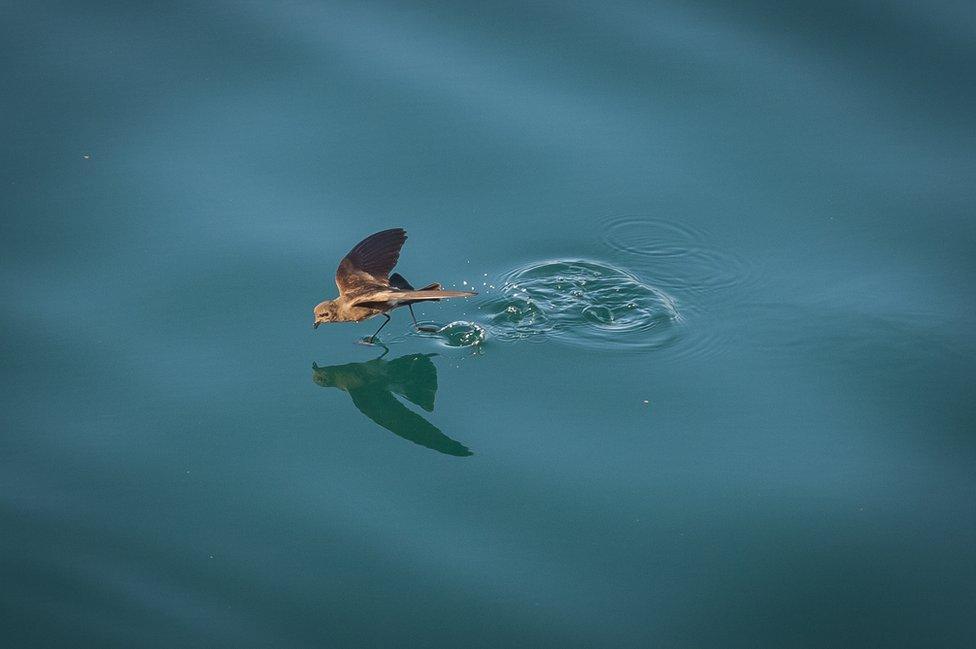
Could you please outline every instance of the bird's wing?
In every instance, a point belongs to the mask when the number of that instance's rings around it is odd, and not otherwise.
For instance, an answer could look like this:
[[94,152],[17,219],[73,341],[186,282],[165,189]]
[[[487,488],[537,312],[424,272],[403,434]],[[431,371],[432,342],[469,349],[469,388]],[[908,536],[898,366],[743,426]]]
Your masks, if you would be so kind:
[[400,250],[407,237],[404,229],[394,228],[373,234],[356,245],[341,261],[336,273],[336,283],[341,295],[349,295],[361,292],[364,287],[389,287],[389,273],[398,261]]
[[365,387],[348,391],[355,405],[363,414],[376,423],[397,435],[414,443],[450,455],[463,457],[472,455],[471,451],[462,444],[445,435],[441,431],[419,415],[407,408],[394,397],[392,393],[381,388]]
[[414,288],[403,276],[398,273],[394,273],[390,275],[389,280],[390,285],[396,288],[403,290],[414,290]]

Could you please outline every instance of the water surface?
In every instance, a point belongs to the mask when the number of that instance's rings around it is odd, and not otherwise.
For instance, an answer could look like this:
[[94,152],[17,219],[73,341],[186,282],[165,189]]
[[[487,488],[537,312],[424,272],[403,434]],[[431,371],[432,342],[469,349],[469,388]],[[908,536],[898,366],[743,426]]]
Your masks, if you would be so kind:
[[[9,3],[0,10],[4,124],[0,423],[0,618],[6,644],[18,647],[970,647],[976,639],[976,438],[974,271],[976,267],[976,23],[968,3],[487,3],[299,2]],[[410,233],[397,270],[414,283],[475,288],[479,297],[421,306],[417,316],[438,331],[415,334],[403,312],[380,334],[386,348],[355,344],[380,322],[311,328],[311,306],[332,293],[335,264],[363,236],[390,226]]]

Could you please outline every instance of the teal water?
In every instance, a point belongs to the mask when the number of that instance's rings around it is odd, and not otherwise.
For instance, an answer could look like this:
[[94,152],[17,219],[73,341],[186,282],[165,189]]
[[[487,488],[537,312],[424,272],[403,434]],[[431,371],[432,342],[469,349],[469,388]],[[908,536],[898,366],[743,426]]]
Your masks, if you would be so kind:
[[[11,2],[0,5],[3,142],[0,445],[0,629],[6,647],[971,647],[976,641],[976,391],[972,377],[976,350],[976,17],[969,2],[431,3],[287,2]],[[390,226],[409,231],[398,270],[416,285],[474,286],[478,297],[422,306],[417,315],[438,331],[415,334],[401,311],[380,336],[388,350],[356,344],[380,322],[310,328],[314,304],[333,293],[337,261],[362,237]]]

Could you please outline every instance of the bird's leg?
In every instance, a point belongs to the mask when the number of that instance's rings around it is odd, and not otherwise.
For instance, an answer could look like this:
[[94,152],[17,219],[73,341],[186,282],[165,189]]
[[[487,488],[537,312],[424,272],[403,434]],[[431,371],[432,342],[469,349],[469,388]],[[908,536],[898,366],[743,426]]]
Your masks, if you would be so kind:
[[369,337],[368,341],[371,343],[375,343],[375,339],[378,334],[382,329],[384,327],[390,322],[391,318],[389,314],[385,313],[381,314],[387,319],[385,321],[373,335]]
[[414,323],[416,331],[421,332],[436,332],[439,330],[435,327],[427,326],[423,326],[419,325],[412,309],[412,303],[407,305]]

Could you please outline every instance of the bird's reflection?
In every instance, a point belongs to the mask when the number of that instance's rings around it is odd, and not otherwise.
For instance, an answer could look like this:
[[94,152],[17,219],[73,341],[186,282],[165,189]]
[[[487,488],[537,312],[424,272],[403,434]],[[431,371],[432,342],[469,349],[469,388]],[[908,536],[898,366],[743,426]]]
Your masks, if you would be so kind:
[[422,446],[453,456],[469,456],[473,453],[463,445],[445,435],[437,428],[401,403],[393,394],[396,393],[430,413],[433,409],[437,385],[437,371],[430,358],[436,354],[418,354],[405,355],[388,362],[379,358],[367,362],[321,367],[313,363],[313,381],[324,387],[334,387],[347,392],[358,409],[371,420],[397,435]]

